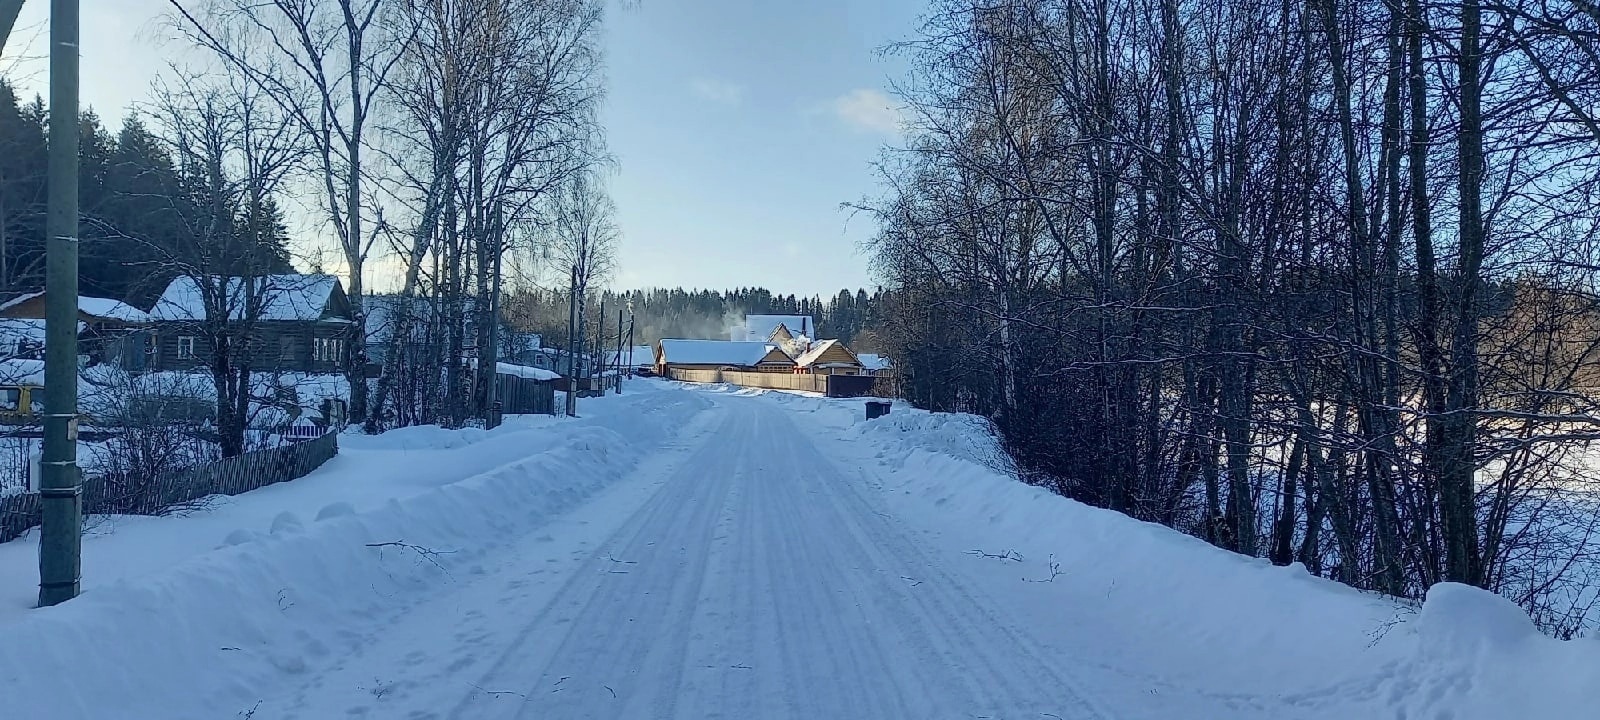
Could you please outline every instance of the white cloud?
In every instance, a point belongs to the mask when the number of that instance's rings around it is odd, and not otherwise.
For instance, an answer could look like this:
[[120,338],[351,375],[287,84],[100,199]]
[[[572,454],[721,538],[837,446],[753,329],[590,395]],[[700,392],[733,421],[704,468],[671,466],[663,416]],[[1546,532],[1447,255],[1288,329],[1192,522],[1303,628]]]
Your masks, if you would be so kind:
[[888,95],[878,90],[869,88],[857,88],[832,100],[830,104],[833,112],[840,120],[860,130],[895,135],[901,133],[904,123],[902,108]]
[[743,98],[744,90],[742,86],[730,82],[707,78],[694,78],[690,84],[690,89],[697,96],[705,100],[718,104],[728,106],[736,106],[740,104]]

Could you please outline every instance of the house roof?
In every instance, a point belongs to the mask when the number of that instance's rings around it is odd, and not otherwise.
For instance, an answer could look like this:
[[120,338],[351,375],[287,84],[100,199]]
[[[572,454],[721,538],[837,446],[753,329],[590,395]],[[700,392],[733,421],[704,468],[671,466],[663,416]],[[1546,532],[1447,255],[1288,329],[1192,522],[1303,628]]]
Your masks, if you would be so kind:
[[823,354],[836,347],[847,354],[852,358],[856,358],[857,364],[861,364],[859,358],[837,339],[831,339],[814,343],[809,350],[794,360],[797,366],[808,367],[820,359]]
[[793,335],[815,335],[815,321],[810,316],[792,315],[745,315],[745,341],[768,341],[780,325],[784,325]]
[[660,345],[664,361],[670,364],[705,365],[753,366],[759,363],[776,347],[768,342],[670,339],[662,339]]
[[[641,366],[653,364],[654,350],[652,346],[645,345],[632,347],[632,362],[637,366]],[[629,364],[629,348],[623,348],[615,353],[607,353],[608,364],[612,366],[619,366]]]
[[[322,319],[335,292],[343,292],[338,278],[331,275],[308,275],[285,274],[263,276],[251,279],[265,294],[260,316],[261,320],[317,320]],[[179,276],[170,283],[149,314],[152,320],[189,321],[206,319],[202,290],[190,276]],[[230,320],[242,319],[246,310],[242,295],[246,287],[245,278],[223,278],[232,298],[229,304]]]
[[866,370],[883,370],[890,369],[892,365],[889,359],[885,356],[877,354],[867,353],[857,353],[856,356]]
[[[117,320],[132,323],[143,322],[150,319],[145,312],[114,299],[80,296],[78,300],[79,312],[97,318]],[[0,313],[42,296],[45,292],[40,291],[22,295],[0,305]]]

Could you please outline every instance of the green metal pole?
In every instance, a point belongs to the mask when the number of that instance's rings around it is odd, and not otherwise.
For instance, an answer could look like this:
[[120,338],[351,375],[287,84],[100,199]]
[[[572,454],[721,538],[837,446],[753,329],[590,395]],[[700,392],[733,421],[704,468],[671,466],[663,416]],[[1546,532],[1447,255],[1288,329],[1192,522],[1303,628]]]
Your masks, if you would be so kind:
[[53,605],[76,597],[80,589],[81,515],[81,489],[76,461],[78,265],[78,184],[79,0],[52,0],[50,16],[50,69],[46,289],[45,409],[41,472],[40,606]]
[[0,0],[0,51],[3,51],[10,34],[14,27],[24,0]]

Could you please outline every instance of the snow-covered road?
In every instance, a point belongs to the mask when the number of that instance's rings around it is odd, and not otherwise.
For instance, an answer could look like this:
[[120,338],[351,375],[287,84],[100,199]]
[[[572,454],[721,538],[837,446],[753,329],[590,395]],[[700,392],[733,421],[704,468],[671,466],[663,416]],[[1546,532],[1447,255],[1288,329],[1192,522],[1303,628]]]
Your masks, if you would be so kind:
[[1586,717],[1600,702],[1600,645],[1592,637],[1563,642],[1540,636],[1515,604],[1480,590],[1442,584],[1422,604],[1365,594],[1291,568],[1229,553],[1170,529],[1081,505],[1011,478],[983,419],[897,408],[889,417],[865,422],[861,402],[645,381],[623,395],[585,401],[582,419],[518,417],[491,432],[423,427],[342,439],[341,457],[303,479],[216,501],[190,516],[104,519],[85,543],[85,595],[55,608],[29,609],[35,539],[0,544],[0,716],[57,719],[427,720],[628,718],[877,719],[1342,720],[1355,717],[1448,720]]
[[913,530],[899,524],[778,405],[728,397],[658,461],[576,513],[518,543],[478,575],[402,616],[363,650],[290,692],[262,703],[257,718],[321,718],[346,715],[391,718],[753,718],[1115,717],[1097,706],[1065,669],[1070,663],[1035,646],[1027,629],[995,608],[973,581],[924,551]]

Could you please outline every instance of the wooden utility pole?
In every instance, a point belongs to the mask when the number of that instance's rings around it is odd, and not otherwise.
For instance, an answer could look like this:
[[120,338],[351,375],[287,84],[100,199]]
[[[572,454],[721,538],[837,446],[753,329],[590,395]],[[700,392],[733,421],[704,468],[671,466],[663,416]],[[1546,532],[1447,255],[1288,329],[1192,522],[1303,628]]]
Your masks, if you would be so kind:
[[[618,311],[619,317],[617,327],[617,347],[618,351],[616,355],[617,385],[616,390],[617,394],[621,394],[623,374],[623,364],[622,360],[623,344],[623,309],[619,307]],[[628,367],[631,371],[631,363]]]
[[571,273],[569,287],[569,320],[568,333],[566,414],[570,417],[576,417],[576,356],[580,346],[577,335],[578,321],[578,268],[575,263],[571,268]]
[[77,405],[78,187],[79,0],[52,0],[50,15],[50,81],[48,170],[46,305],[45,410],[41,470],[40,606],[49,606],[72,599],[79,593],[81,568],[81,488],[76,460]]
[[503,234],[504,230],[502,210],[497,201],[494,210],[494,255],[491,263],[492,271],[489,304],[489,324],[486,350],[480,358],[480,364],[485,364],[478,373],[486,380],[485,397],[485,426],[491,429],[499,425],[502,417],[499,406],[500,401],[497,395],[497,385],[499,357],[499,331],[501,312],[500,296],[502,287]]

